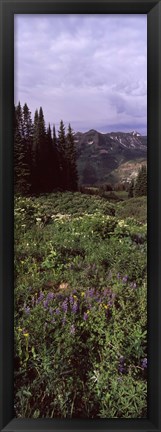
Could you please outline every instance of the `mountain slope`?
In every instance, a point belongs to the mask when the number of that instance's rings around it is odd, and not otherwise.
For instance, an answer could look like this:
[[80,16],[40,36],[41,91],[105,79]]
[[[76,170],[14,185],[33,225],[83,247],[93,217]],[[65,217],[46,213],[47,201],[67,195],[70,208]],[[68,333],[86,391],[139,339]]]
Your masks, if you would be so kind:
[[[141,136],[138,132],[125,133],[121,132],[114,132],[103,134],[93,129],[85,133],[77,132],[75,135],[75,141],[77,152],[77,162],[79,175],[81,184],[101,184],[109,181],[113,183],[121,179],[121,171],[117,173],[118,168],[123,164],[130,161],[130,163],[143,161],[146,161],[147,153],[147,139],[145,136]],[[128,175],[130,175],[129,171]]]

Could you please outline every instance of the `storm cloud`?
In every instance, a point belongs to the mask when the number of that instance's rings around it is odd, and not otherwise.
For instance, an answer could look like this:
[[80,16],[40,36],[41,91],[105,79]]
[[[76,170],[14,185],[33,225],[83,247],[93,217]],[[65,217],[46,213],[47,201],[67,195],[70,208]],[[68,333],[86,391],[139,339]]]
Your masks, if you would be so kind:
[[66,125],[70,122],[75,131],[85,131],[91,128],[104,132],[117,131],[128,131],[135,130],[146,135],[147,118],[147,15],[15,15],[15,105],[20,101],[22,106],[26,101],[33,115],[37,107],[43,107],[46,124],[50,123],[58,128],[61,118]]

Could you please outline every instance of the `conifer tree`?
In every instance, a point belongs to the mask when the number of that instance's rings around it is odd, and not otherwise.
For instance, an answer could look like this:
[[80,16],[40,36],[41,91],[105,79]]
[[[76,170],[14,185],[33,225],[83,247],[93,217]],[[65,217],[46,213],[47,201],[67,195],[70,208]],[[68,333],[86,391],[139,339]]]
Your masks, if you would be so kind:
[[67,150],[66,154],[67,160],[67,188],[72,191],[76,191],[78,188],[78,177],[76,159],[76,151],[74,138],[74,134],[72,130],[70,123],[68,126],[67,137],[66,136],[67,142]]
[[47,192],[51,192],[52,191],[54,186],[53,181],[53,166],[54,162],[53,157],[53,142],[51,132],[50,122],[47,129],[46,138],[46,147],[44,164],[45,174],[45,188]]
[[38,110],[36,109],[34,117],[33,132],[33,138],[32,153],[32,157],[31,176],[31,189],[33,193],[36,192],[37,192],[38,186],[38,169],[39,151],[40,151],[39,144],[39,136],[38,119],[39,121],[38,114]]
[[59,187],[60,186],[59,181],[60,183],[60,172],[59,161],[58,148],[56,132],[55,125],[53,127],[53,140],[52,138],[53,146],[53,150],[52,163],[53,161],[52,168],[52,173],[53,185],[53,189],[55,189]]
[[58,133],[58,149],[59,167],[59,182],[60,188],[64,189],[63,190],[67,189],[67,158],[66,160],[67,152],[67,148],[65,132],[65,127],[63,122],[61,119],[60,123],[60,127]]
[[133,180],[132,178],[131,183],[129,187],[128,194],[128,198],[133,198],[134,196],[134,178]]
[[32,154],[33,136],[33,126],[32,122],[31,113],[26,103],[25,102],[23,109],[23,129],[24,141],[26,156],[26,162],[28,166],[29,174],[29,180],[31,184],[31,177],[32,159]]
[[135,196],[142,196],[147,195],[147,170],[145,165],[142,165],[138,173],[138,174],[135,185]]
[[19,102],[17,107],[14,108],[14,182],[15,192],[22,194],[26,194],[29,192],[30,186],[30,181],[29,183],[30,175],[29,166],[27,152],[27,148],[25,139],[24,130],[23,113],[20,102]]

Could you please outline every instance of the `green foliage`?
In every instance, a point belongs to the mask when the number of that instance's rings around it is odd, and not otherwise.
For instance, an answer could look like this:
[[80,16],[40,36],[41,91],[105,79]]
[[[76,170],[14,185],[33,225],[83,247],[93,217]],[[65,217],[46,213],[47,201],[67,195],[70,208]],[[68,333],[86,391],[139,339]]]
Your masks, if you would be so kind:
[[68,192],[47,195],[37,198],[15,197],[15,412],[18,417],[49,418],[59,417],[64,418],[82,417],[87,418],[141,418],[147,415],[146,387],[147,377],[147,336],[146,245],[146,224],[131,215],[128,206],[128,217],[120,217],[118,213],[121,209],[100,197]]
[[118,204],[116,208],[116,216],[119,218],[124,219],[130,216],[131,216],[135,219],[141,222],[146,223],[147,219],[147,201],[146,197],[136,197],[131,199],[130,199]]

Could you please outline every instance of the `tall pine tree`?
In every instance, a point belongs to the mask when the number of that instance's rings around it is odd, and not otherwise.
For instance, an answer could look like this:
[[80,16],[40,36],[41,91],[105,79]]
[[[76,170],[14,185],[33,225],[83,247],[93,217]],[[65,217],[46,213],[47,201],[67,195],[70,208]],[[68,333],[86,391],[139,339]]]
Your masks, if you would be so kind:
[[76,159],[76,150],[75,145],[74,134],[72,130],[71,126],[69,123],[67,134],[66,141],[67,139],[67,149],[66,153],[67,163],[67,188],[72,191],[76,191],[78,188],[78,177]]
[[19,102],[17,107],[14,108],[14,184],[15,192],[18,193],[22,194],[26,194],[29,192],[30,188],[30,169],[28,157],[28,148],[26,144],[25,135],[24,122],[23,113],[20,102]]
[[67,158],[66,160],[67,152],[67,147],[65,131],[65,127],[63,122],[61,119],[60,123],[60,127],[58,133],[58,149],[59,167],[59,184],[61,189],[66,190],[67,188]]
[[138,174],[135,185],[135,196],[142,196],[147,195],[147,169],[145,165],[142,165],[138,173]]

